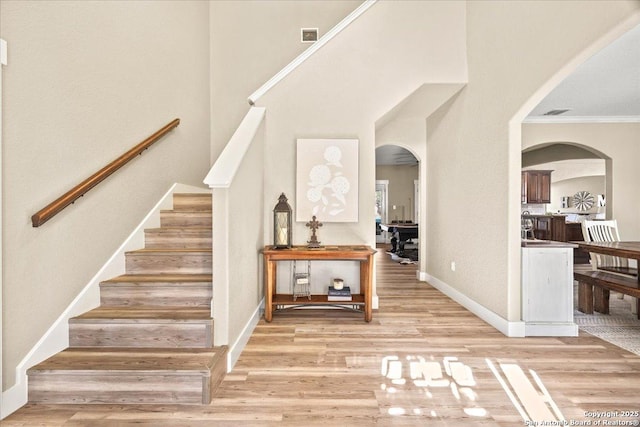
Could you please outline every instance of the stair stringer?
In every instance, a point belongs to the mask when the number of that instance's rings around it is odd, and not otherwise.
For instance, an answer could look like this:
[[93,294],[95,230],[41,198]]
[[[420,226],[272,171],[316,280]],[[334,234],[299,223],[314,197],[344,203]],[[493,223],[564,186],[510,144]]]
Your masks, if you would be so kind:
[[144,246],[144,230],[148,228],[155,228],[160,226],[160,211],[172,208],[173,193],[211,193],[210,189],[182,184],[175,182],[98,271],[94,277],[84,286],[82,290],[61,314],[16,367],[16,384],[2,393],[2,411],[0,418],[4,418],[26,404],[28,400],[28,385],[27,370],[50,357],[60,352],[69,346],[69,319],[96,308],[100,305],[100,286],[101,282],[122,274],[125,270],[125,253]]

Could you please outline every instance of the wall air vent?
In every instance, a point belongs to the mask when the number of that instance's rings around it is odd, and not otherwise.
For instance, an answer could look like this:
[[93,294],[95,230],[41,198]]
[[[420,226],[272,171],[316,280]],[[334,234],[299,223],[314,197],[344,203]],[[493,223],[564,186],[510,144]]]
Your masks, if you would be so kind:
[[317,41],[318,39],[318,28],[301,28],[301,42],[306,43],[312,43]]
[[569,111],[571,110],[569,109],[554,109],[552,110],[548,111],[542,115],[546,116],[555,116],[560,115]]

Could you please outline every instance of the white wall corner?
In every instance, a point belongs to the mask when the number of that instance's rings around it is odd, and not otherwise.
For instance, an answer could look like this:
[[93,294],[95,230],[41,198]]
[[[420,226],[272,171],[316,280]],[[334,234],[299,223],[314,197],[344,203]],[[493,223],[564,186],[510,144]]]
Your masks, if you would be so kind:
[[8,65],[8,58],[7,43],[4,39],[0,39],[0,65],[4,65],[4,66]]
[[212,266],[212,275],[215,279],[213,282],[213,295],[211,311],[214,322],[214,346],[229,345],[229,284],[230,280],[229,275],[229,220],[229,190],[226,188],[212,188],[212,199],[216,205],[212,212],[212,234],[216,237],[212,239],[212,249],[216,256],[216,261]]
[[425,282],[427,281],[427,277],[428,275],[426,272],[418,270],[416,270],[416,278],[418,281]]
[[426,273],[426,281],[437,289],[457,302],[477,316],[498,330],[508,337],[525,337],[525,323],[522,321],[509,321],[476,302],[459,291],[437,278]]
[[229,349],[227,357],[227,373],[231,372],[250,338],[262,315],[265,299],[263,298],[258,305],[237,339]]

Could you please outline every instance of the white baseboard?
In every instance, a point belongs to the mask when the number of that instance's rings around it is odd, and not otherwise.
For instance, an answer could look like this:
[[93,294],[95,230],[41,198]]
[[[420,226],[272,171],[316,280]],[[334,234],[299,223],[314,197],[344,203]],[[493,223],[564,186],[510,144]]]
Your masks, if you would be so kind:
[[227,357],[227,373],[232,371],[235,364],[240,356],[251,336],[262,315],[265,300],[263,298],[256,308],[253,314],[243,329],[240,335],[234,343],[229,349]]
[[577,324],[573,323],[533,323],[527,322],[525,325],[525,336],[534,336],[557,337],[578,337],[579,328]]
[[454,300],[508,337],[525,337],[525,323],[521,321],[513,322],[503,318],[465,295],[449,285],[437,278],[425,273],[425,280],[433,286]]
[[148,213],[134,230],[88,283],[23,359],[16,368],[16,384],[2,393],[2,404],[0,419],[3,419],[27,403],[28,397],[28,382],[26,373],[28,369],[68,347],[68,320],[99,306],[100,302],[99,287],[100,282],[125,273],[125,252],[144,247],[144,229],[159,227],[160,223],[160,210],[172,208],[172,196],[174,192],[209,192],[211,190],[179,184],[174,184]]

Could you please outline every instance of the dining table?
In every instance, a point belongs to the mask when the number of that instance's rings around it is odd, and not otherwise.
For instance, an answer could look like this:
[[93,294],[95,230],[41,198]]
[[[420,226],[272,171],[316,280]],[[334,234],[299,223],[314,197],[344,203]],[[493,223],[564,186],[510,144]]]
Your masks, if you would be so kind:
[[589,252],[594,252],[607,255],[616,256],[624,258],[633,259],[640,261],[640,241],[625,241],[603,242],[591,242],[577,241],[575,242],[571,242],[579,245],[579,247]]

